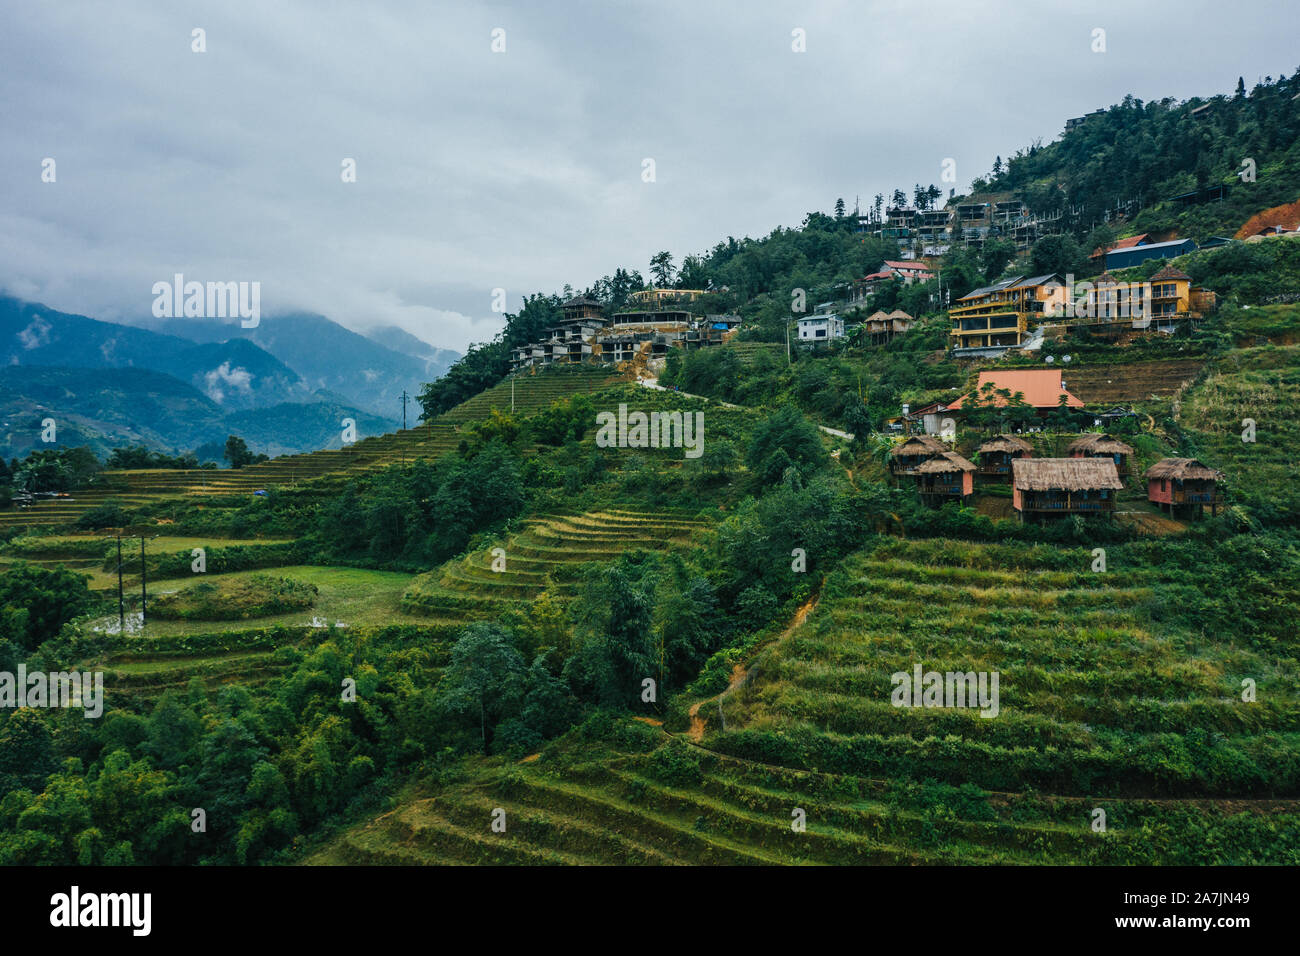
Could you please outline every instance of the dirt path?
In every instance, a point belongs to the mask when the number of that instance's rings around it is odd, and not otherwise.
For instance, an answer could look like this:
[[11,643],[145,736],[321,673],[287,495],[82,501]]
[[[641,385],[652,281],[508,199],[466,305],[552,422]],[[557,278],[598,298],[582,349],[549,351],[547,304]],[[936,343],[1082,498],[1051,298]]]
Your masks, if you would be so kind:
[[[691,741],[698,744],[703,738],[706,724],[706,720],[698,715],[703,704],[717,702],[720,707],[722,700],[748,681],[752,671],[743,664],[738,663],[734,666],[727,689],[714,697],[694,703],[688,711],[690,722],[687,734]],[[783,642],[796,630],[802,626],[817,605],[821,592],[821,584],[818,589],[804,604],[799,607],[787,627],[775,638],[762,646],[767,647]]]

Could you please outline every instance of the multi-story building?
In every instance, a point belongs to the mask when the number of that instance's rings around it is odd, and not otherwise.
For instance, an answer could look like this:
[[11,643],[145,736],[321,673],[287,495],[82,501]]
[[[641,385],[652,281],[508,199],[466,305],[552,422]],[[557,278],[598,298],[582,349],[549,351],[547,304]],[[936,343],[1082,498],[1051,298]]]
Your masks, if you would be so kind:
[[1135,330],[1175,331],[1185,321],[1193,324],[1218,306],[1215,292],[1193,286],[1188,275],[1172,265],[1166,265],[1146,281],[1119,282],[1108,271],[1091,280],[1085,294],[1080,297],[1063,323],[1067,330],[1085,327],[1094,335],[1114,337]]
[[843,319],[832,313],[819,313],[797,319],[798,332],[797,337],[800,344],[813,345],[825,344],[844,337],[844,324]]
[[1032,327],[1038,324],[1050,310],[1063,308],[1066,300],[1066,289],[1058,273],[1032,277],[1016,277],[974,290],[959,299],[949,311],[954,326],[950,334],[953,350],[1007,348],[1023,345]]
[[511,349],[512,372],[526,367],[589,361],[593,354],[594,337],[606,324],[601,303],[595,299],[579,296],[568,300],[561,305],[563,318],[553,326],[544,330],[541,340]]
[[849,292],[848,300],[850,304],[865,302],[887,282],[900,281],[905,284],[928,281],[936,275],[924,261],[916,260],[885,260],[878,270],[854,281]]

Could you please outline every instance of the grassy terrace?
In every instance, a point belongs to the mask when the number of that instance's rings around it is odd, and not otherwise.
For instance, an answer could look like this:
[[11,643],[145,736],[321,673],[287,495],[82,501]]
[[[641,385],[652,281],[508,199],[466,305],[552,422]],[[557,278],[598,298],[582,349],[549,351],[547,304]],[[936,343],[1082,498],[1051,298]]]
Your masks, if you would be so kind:
[[[654,549],[687,544],[693,534],[703,526],[698,519],[683,512],[609,509],[577,515],[547,515],[529,519],[521,532],[506,540],[416,578],[402,598],[402,608],[409,613],[450,622],[492,616],[508,609],[521,610],[550,586],[563,595],[570,593],[583,563],[612,560],[625,551],[638,548]],[[505,550],[505,571],[493,571],[495,546]]]
[[[46,567],[64,566],[88,577],[92,590],[115,590],[117,586],[116,563],[116,538],[101,534],[57,535],[17,538],[0,547],[0,569],[19,560]],[[238,539],[162,535],[148,538],[146,549],[149,569],[155,569],[159,561],[170,557],[189,565],[193,548],[202,548],[209,551],[231,547],[246,548],[266,547],[289,544],[289,540],[274,538]],[[123,538],[124,579],[138,587],[139,573],[139,538]]]
[[[1300,345],[1242,350],[1219,362],[1213,374],[1187,396],[1178,422],[1200,447],[1200,458],[1226,472],[1235,496],[1250,508],[1274,508],[1293,523],[1300,517],[1300,498],[1294,480],[1300,443],[1300,426],[1294,412],[1300,405]],[[1255,442],[1242,441],[1244,418],[1255,421]]]
[[561,366],[535,374],[522,373],[471,398],[440,416],[439,422],[460,423],[486,419],[493,409],[509,415],[513,406],[515,417],[525,417],[544,411],[552,402],[565,400],[579,394],[597,392],[622,380],[622,376],[612,370],[598,366],[578,365],[574,366]]
[[[316,865],[373,864],[418,865],[520,864],[537,865],[715,865],[1159,863],[1171,852],[1196,855],[1203,841],[1239,838],[1238,862],[1267,862],[1297,851],[1294,829],[1295,807],[1280,801],[1242,805],[1074,798],[808,772],[714,753],[644,727],[650,740],[629,740],[629,749],[585,747],[583,764],[570,764],[563,741],[533,761],[507,767],[496,763],[478,768],[473,782],[432,789],[412,788],[398,798],[392,811],[338,834],[305,860]],[[1108,814],[1108,833],[1093,833],[1090,814],[1099,801]],[[493,833],[489,823],[494,808],[506,810],[506,833]],[[790,827],[796,807],[806,813],[806,829],[800,833]]]
[[[893,541],[859,553],[828,581],[820,603],[804,623],[757,653],[747,679],[721,698],[702,702],[695,727],[629,719],[595,742],[578,730],[522,762],[484,760],[460,784],[406,791],[392,811],[337,835],[308,859],[312,863],[771,864],[1105,863],[1294,862],[1300,854],[1300,674],[1294,661],[1269,658],[1227,636],[1178,632],[1158,623],[1161,589],[1175,571],[1091,571],[1088,550],[936,541]],[[986,720],[972,710],[894,708],[890,675],[919,663],[927,670],[998,671],[1001,714]],[[1240,701],[1244,675],[1258,683],[1258,703]],[[491,832],[490,813],[505,808],[507,833]],[[790,829],[795,807],[806,811],[806,832]],[[1107,832],[1092,831],[1093,810],[1106,811]]]
[[[210,688],[231,682],[250,687],[263,685],[291,662],[283,650],[313,646],[344,627],[350,630],[418,622],[402,613],[398,604],[411,575],[359,569],[289,565],[271,572],[276,576],[315,585],[320,591],[311,608],[293,613],[214,621],[149,619],[142,629],[138,625],[138,593],[132,594],[132,629],[126,637],[118,636],[116,613],[90,623],[94,631],[104,635],[108,650],[90,663],[105,672],[105,689],[111,701],[119,695],[153,697],[169,689],[183,689],[196,677]],[[149,590],[154,597],[177,590],[199,578],[216,583],[268,573],[252,571],[157,581]],[[430,630],[428,641],[441,640]]]
[[[760,658],[755,679],[727,699],[727,733],[708,723],[719,748],[735,754],[831,771],[919,778],[931,773],[947,781],[1009,791],[1027,786],[1067,795],[1223,796],[1250,791],[1300,795],[1300,700],[1295,662],[1269,659],[1225,636],[1174,632],[1158,622],[1162,582],[1156,574],[1113,567],[1106,574],[1091,574],[1082,548],[1077,572],[1035,559],[1027,548],[1020,562],[1000,560],[998,571],[964,562],[980,548],[951,542],[911,542],[860,555],[830,585],[827,596],[807,626]],[[986,720],[973,710],[897,708],[890,703],[891,673],[910,672],[917,661],[934,671],[998,671],[1002,713]],[[1241,681],[1246,676],[1271,690],[1255,704],[1241,702]],[[1213,737],[1209,758],[1187,744]]]
[[[283,626],[288,627],[311,626],[314,620],[332,626],[340,622],[349,626],[365,626],[417,621],[400,610],[401,595],[413,578],[410,574],[363,569],[299,565],[275,568],[272,572],[257,570],[220,575],[206,574],[150,582],[149,591],[152,597],[170,593],[201,579],[216,582],[270,573],[317,586],[319,594],[311,608],[290,613],[242,620],[217,621],[149,620],[140,636],[144,639],[175,637],[201,630],[206,633],[246,631],[249,627]],[[116,625],[116,614],[99,621],[96,626]]]

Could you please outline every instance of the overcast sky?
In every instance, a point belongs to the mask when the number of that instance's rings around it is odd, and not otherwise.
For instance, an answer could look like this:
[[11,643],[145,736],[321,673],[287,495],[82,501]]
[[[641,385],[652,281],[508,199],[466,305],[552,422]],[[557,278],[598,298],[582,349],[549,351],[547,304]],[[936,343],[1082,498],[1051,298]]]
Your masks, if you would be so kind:
[[[149,317],[154,283],[181,271],[187,279],[260,281],[264,316],[297,308],[320,312],[356,330],[394,323],[434,344],[461,350],[496,333],[503,319],[492,311],[492,289],[504,287],[511,312],[526,293],[581,287],[621,266],[648,272],[648,258],[663,248],[679,259],[729,236],[757,236],[845,200],[940,181],[942,161],[955,158],[960,187],[1018,148],[1058,137],[1065,119],[1134,95],[1144,99],[1209,95],[1297,69],[1300,16],[1294,3],[1093,2],[719,2],[481,3],[136,2],[13,4],[0,36],[0,289],[62,310],[127,322]],[[55,159],[57,182],[41,182],[42,159]],[[356,159],[357,182],[341,182],[343,159]],[[195,27],[206,30],[206,53],[191,52]],[[794,29],[806,31],[806,53],[792,51]],[[655,183],[642,182],[645,158],[655,160]],[[1105,53],[1093,53],[1095,28],[1105,29]],[[496,28],[504,30],[505,52],[491,51]]]

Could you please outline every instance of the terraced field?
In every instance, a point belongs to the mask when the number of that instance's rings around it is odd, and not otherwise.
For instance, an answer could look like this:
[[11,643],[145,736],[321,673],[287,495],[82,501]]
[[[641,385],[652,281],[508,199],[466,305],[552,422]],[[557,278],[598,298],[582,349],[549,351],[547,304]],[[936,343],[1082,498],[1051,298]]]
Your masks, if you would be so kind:
[[[112,500],[129,509],[164,499],[198,495],[238,495],[278,486],[292,486],[318,477],[353,475],[419,457],[433,458],[457,447],[466,436],[461,430],[466,423],[486,419],[494,407],[508,413],[511,407],[511,382],[503,383],[470,399],[436,419],[409,429],[367,438],[347,447],[287,456],[237,470],[190,471],[159,469],[104,472],[106,487],[78,491],[66,498],[42,500],[29,507],[0,511],[0,529],[70,524],[86,511]],[[517,377],[514,381],[514,408],[520,417],[541,412],[553,402],[578,393],[592,393],[619,381],[619,375],[601,367],[577,366]]]
[[[1179,421],[1201,447],[1198,452],[1207,464],[1223,470],[1229,477],[1235,500],[1244,501],[1250,509],[1275,509],[1293,522],[1300,518],[1300,497],[1293,478],[1300,466],[1300,426],[1294,413],[1300,402],[1300,346],[1245,350],[1219,362],[1213,374],[1187,395]],[[1243,440],[1245,419],[1255,422],[1254,441]]]
[[[523,762],[484,761],[466,784],[408,792],[393,811],[341,834],[308,860],[314,863],[750,864],[1131,863],[1203,862],[1292,863],[1300,862],[1300,683],[1294,662],[1271,659],[1224,636],[1173,632],[1156,622],[1160,580],[1155,573],[1091,572],[1089,551],[938,541],[893,541],[860,553],[832,577],[807,621],[761,651],[723,697],[702,702],[693,731],[629,719],[602,742],[564,738]],[[927,670],[999,672],[999,716],[983,719],[974,709],[893,707],[891,674],[918,664]],[[1255,704],[1240,700],[1244,675],[1266,689]],[[492,831],[492,813],[505,810],[506,832]],[[1105,812],[1105,831],[1095,829],[1098,808]]]
[[1167,397],[1195,379],[1205,364],[1203,360],[1160,360],[1112,365],[1073,366],[1064,374],[1070,391],[1089,405],[1104,405],[1108,403],[1142,401],[1155,397],[1160,398]]
[[505,610],[520,610],[550,587],[561,596],[571,593],[583,563],[612,560],[625,551],[640,548],[654,550],[688,543],[692,535],[704,526],[699,518],[687,512],[610,509],[578,515],[544,515],[527,520],[523,530],[498,546],[504,549],[505,570],[492,570],[497,558],[488,547],[417,578],[403,596],[402,607],[405,612],[450,621],[494,616]]
[[459,423],[487,419],[493,408],[509,415],[513,407],[516,417],[525,417],[539,413],[556,401],[563,401],[576,395],[596,392],[624,379],[621,374],[600,366],[576,365],[558,367],[532,375],[520,374],[469,399],[438,418],[442,422]]
[[[411,580],[411,575],[361,569],[287,565],[273,573],[317,586],[319,594],[310,610],[246,619],[211,621],[151,619],[141,628],[136,594],[131,592],[126,635],[119,633],[117,614],[107,615],[89,625],[106,643],[106,650],[92,665],[105,673],[105,689],[110,696],[153,697],[169,689],[182,689],[197,677],[209,688],[230,683],[251,687],[261,686],[291,663],[276,653],[279,648],[312,646],[334,633],[403,624],[426,626],[430,623],[405,616],[399,606],[401,594]],[[163,579],[150,584],[153,597],[194,581],[189,579]],[[215,581],[261,573],[254,571],[206,577]],[[441,642],[446,636],[430,627],[424,640]]]
[[779,343],[755,342],[742,342],[732,341],[721,347],[734,351],[745,365],[752,365],[761,356],[765,355],[772,358],[781,357],[784,361],[784,347]]
[[[994,789],[1032,787],[1073,796],[1086,793],[1203,796],[1270,789],[1300,795],[1300,767],[1269,766],[1263,735],[1278,734],[1300,743],[1300,698],[1294,662],[1271,660],[1223,636],[1209,637],[1173,632],[1159,622],[1162,597],[1154,571],[1091,573],[1088,551],[1078,549],[1077,571],[1026,548],[1000,548],[995,558],[982,546],[949,542],[898,542],[857,558],[831,586],[831,595],[803,629],[759,660],[756,678],[729,699],[728,730],[718,744],[739,755],[818,754],[809,761],[819,769],[900,776],[931,770],[946,780]],[[984,719],[973,709],[893,707],[891,674],[911,671],[918,662],[927,670],[999,672],[1001,711],[995,719]],[[1197,764],[1177,739],[1216,734],[1225,765]],[[1264,701],[1245,705],[1240,695],[1244,676],[1274,689]],[[761,739],[767,728],[782,728],[797,745]]]

